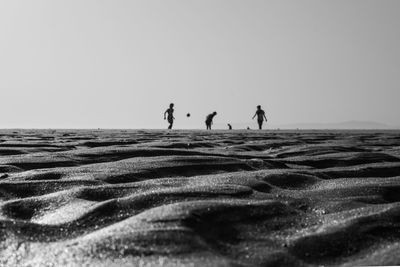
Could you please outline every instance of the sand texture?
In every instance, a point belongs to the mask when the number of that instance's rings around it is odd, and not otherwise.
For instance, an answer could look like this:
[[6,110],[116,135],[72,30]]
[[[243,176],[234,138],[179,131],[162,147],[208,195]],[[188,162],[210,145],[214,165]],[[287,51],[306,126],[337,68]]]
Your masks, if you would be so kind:
[[190,131],[56,130],[2,130],[0,134],[0,266],[280,266],[317,266],[400,265],[400,131],[346,131]]

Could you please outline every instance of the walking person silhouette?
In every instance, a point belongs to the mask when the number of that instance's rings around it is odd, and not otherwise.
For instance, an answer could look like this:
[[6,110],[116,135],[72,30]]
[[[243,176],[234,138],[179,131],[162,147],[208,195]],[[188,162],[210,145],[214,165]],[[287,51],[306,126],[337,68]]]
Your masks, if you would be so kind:
[[[168,119],[168,123],[169,123],[168,129],[172,129],[174,119],[175,119],[173,115],[174,109],[173,110],[174,105],[172,102],[169,107],[164,113],[164,120],[167,119]],[[166,119],[166,114],[168,114],[167,118]]]
[[205,120],[207,130],[211,130],[211,126],[213,123],[213,119],[216,114],[217,116],[217,112],[214,111],[214,112],[210,114],[206,117],[206,122]]
[[254,119],[257,115],[257,120],[259,127],[260,131],[262,129],[262,125],[265,117],[265,121],[267,121],[267,119],[265,115],[265,111],[261,109],[261,107],[259,104],[257,107],[257,110],[255,114],[252,119]]

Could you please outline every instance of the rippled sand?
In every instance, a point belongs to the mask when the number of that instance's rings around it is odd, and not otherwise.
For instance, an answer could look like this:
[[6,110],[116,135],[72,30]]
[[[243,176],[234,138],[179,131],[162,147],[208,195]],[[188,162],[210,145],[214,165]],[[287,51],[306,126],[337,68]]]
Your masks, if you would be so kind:
[[22,131],[4,131],[0,131],[0,266],[286,266],[309,266],[400,265],[400,132],[346,131],[119,131],[60,130]]

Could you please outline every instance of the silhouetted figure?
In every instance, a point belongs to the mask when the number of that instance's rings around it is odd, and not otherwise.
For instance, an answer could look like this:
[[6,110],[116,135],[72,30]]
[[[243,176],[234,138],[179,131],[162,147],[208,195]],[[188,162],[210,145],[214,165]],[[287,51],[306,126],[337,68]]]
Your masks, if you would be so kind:
[[257,115],[257,120],[259,127],[260,131],[262,129],[262,125],[265,117],[265,121],[267,121],[267,118],[266,118],[264,110],[262,110],[260,105],[258,105],[257,108],[257,110],[255,114],[252,119],[254,119]]
[[232,131],[232,127],[231,124],[227,124],[230,131],[231,129]]
[[205,121],[207,129],[207,130],[211,130],[211,124],[212,126],[214,116],[217,115],[217,112],[214,111],[214,112],[210,114],[206,117],[206,121]]
[[173,110],[174,105],[172,102],[169,107],[164,113],[164,121],[166,118],[166,114],[168,114],[167,119],[168,119],[168,123],[169,123],[168,129],[172,129],[174,119],[175,119],[173,115],[174,109]]

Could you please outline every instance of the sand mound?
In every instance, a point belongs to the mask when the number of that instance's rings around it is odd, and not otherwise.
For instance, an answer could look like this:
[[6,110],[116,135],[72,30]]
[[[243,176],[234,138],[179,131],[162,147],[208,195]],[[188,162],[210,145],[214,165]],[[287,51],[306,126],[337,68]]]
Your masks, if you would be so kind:
[[273,132],[261,131],[71,131],[26,131],[2,131],[0,140],[0,266],[302,266],[399,265],[400,231],[400,132],[346,131]]

